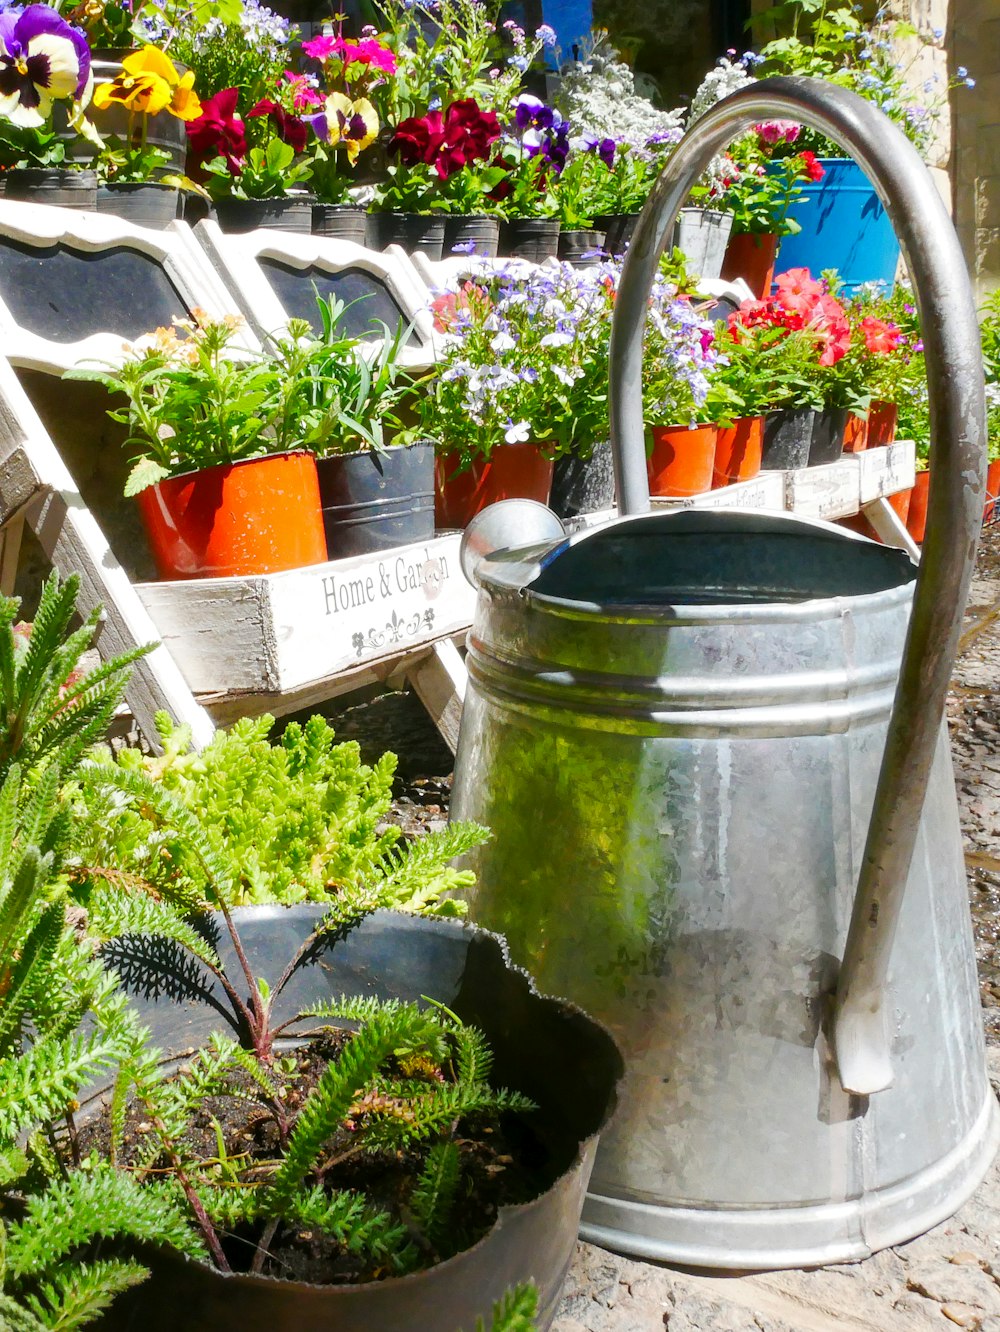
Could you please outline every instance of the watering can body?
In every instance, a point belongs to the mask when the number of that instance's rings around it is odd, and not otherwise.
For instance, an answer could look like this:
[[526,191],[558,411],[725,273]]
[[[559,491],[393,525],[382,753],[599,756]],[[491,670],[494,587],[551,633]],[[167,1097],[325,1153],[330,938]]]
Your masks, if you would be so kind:
[[696,1266],[752,1268],[846,1261],[911,1236],[950,1214],[981,1178],[997,1145],[996,1114],[985,1070],[959,823],[946,739],[938,741],[889,978],[894,1085],[872,1097],[852,1096],[840,1084],[829,1042],[829,1005],[847,935],[911,605],[915,569],[906,556],[829,527],[784,516],[691,511],[627,519],[600,530],[482,559],[452,809],[492,827],[494,839],[476,854],[470,915],[506,934],[513,954],[546,992],[564,994],[607,1023],[622,1046],[628,1070],[618,1117],[602,1138],[584,1216],[583,1237],[619,1250]]
[[[626,1053],[627,1079],[619,1115],[599,1148],[582,1234],[625,1252],[705,1267],[764,1268],[849,1260],[913,1236],[952,1213],[984,1174],[998,1147],[998,1109],[987,1082],[957,807],[942,717],[981,523],[986,461],[982,361],[974,299],[956,233],[923,162],[896,126],[856,94],[811,78],[776,78],[737,91],[704,114],[672,153],[638,221],[616,293],[609,366],[611,438],[621,521],[578,537],[503,537],[504,514],[480,515],[492,538],[466,548],[480,592],[469,647],[469,682],[458,749],[452,812],[491,824],[495,837],[473,857],[480,881],[470,895],[472,917],[508,934],[514,958],[534,971],[542,988],[571,996],[613,1027]],[[927,535],[919,563],[830,526],[785,516],[695,512],[651,515],[643,445],[642,340],[652,286],[678,210],[714,155],[762,118],[800,121],[843,145],[871,179],[901,241],[922,319],[934,456]]]

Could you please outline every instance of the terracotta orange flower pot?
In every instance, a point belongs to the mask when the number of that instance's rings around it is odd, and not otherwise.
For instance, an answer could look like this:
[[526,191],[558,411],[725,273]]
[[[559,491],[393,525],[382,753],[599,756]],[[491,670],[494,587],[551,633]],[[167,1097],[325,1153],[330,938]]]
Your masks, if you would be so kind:
[[241,576],[273,572],[320,563],[327,559],[315,458],[308,452],[290,452],[221,465],[169,478],[139,493],[137,500],[160,578],[164,579]]
[[898,413],[896,404],[877,400],[871,403],[868,420],[868,447],[883,447],[892,444],[895,439]]
[[730,237],[720,275],[724,279],[744,278],[757,299],[762,299],[770,294],[778,245],[778,237],[770,234],[741,233]]
[[930,476],[929,469],[917,472],[914,486],[912,491],[907,519],[907,529],[915,541],[919,543],[923,542],[925,533]]
[[901,522],[905,525],[908,519],[913,491],[913,487],[893,493],[886,497],[890,505],[895,511]]
[[869,420],[861,416],[849,414],[844,439],[844,451],[853,453],[864,451],[868,445]]
[[984,522],[993,522],[998,515],[998,496],[1000,496],[1000,459],[989,462],[986,481],[986,501],[984,505]]
[[732,425],[718,430],[713,472],[712,488],[720,488],[733,482],[752,479],[760,472],[763,441],[764,416],[738,418]]
[[712,483],[718,431],[716,425],[697,425],[690,428],[682,426],[652,428],[653,446],[651,455],[647,459],[647,470],[651,495],[659,497],[686,497],[710,491]]
[[490,504],[509,498],[525,498],[547,503],[552,481],[553,461],[542,454],[539,444],[529,442],[504,445],[493,452],[488,459],[478,458],[466,471],[456,472],[458,458],[445,454],[435,460],[435,513],[437,526],[443,528],[464,528],[473,517]]

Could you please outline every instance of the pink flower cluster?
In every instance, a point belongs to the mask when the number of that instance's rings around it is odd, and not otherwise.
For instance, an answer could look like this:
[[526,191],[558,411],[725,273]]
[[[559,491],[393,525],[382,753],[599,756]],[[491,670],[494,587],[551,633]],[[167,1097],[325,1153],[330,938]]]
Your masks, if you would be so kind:
[[345,67],[352,64],[358,64],[380,73],[391,74],[396,72],[397,64],[395,54],[379,42],[376,38],[366,37],[358,41],[347,40],[341,36],[323,35],[301,44],[304,55],[321,62],[339,58]]
[[775,279],[776,292],[767,299],[744,302],[729,318],[729,326],[737,340],[740,328],[752,328],[766,325],[784,330],[786,334],[806,330],[815,340],[819,351],[818,364],[827,367],[834,365],[846,355],[850,346],[850,327],[844,307],[826,289],[823,283],[812,278],[807,268],[790,269]]

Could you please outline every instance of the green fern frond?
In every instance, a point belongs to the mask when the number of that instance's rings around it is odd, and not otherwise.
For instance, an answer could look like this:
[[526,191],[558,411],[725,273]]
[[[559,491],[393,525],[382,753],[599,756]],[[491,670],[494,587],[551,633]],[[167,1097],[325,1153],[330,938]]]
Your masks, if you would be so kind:
[[385,1000],[367,996],[350,996],[342,995],[338,998],[319,1002],[300,1009],[300,1017],[338,1018],[350,1021],[366,1022],[381,1014],[397,1014],[403,1006],[401,1001],[391,999]]
[[331,1194],[318,1186],[301,1192],[291,1199],[285,1214],[286,1222],[319,1230],[353,1253],[364,1253],[378,1260],[392,1257],[406,1244],[407,1229],[384,1211],[375,1209],[361,1196],[349,1190],[339,1190]]
[[456,1081],[461,1085],[484,1084],[488,1082],[493,1063],[493,1054],[485,1035],[477,1028],[470,1025],[460,1024],[452,1031],[455,1044],[455,1067]]
[[51,869],[51,857],[43,857],[35,846],[29,846],[22,854],[9,887],[0,900],[0,972],[7,973],[13,968],[15,955],[19,950],[34,919],[34,910],[49,880]]
[[424,1084],[424,1093],[397,1099],[391,1097],[366,1112],[361,1122],[360,1133],[366,1147],[371,1150],[400,1150],[447,1132],[456,1120],[474,1115],[489,1114],[494,1115],[506,1112],[527,1113],[537,1108],[529,1098],[506,1089],[494,1090],[484,1084],[469,1086],[445,1083],[434,1086]]
[[[529,1284],[523,1284],[506,1293],[504,1297],[493,1305],[490,1332],[536,1332],[535,1317],[537,1313],[538,1296],[536,1286]],[[476,1332],[485,1332],[483,1320],[477,1320]]]
[[132,1261],[99,1260],[86,1263],[67,1263],[58,1266],[38,1282],[38,1294],[26,1296],[26,1302],[41,1324],[52,1332],[72,1332],[90,1322],[111,1305],[116,1295],[142,1282],[149,1274],[147,1269]]
[[46,1037],[29,1046],[17,1056],[0,1058],[0,1144],[13,1143],[20,1133],[36,1123],[60,1117],[75,1100],[81,1088],[93,1080],[116,1060],[119,1052],[118,1043],[99,1033],[74,1033],[61,1039]]
[[46,1191],[29,1199],[24,1219],[9,1226],[7,1241],[7,1272],[20,1281],[42,1274],[82,1245],[95,1238],[127,1238],[167,1246],[193,1258],[204,1258],[206,1250],[167,1190],[151,1182],[140,1186],[133,1178],[91,1158],[89,1167],[50,1185]]
[[155,783],[142,773],[107,764],[87,765],[81,775],[84,783],[117,790],[153,811],[160,820],[182,835],[186,843],[198,858],[207,876],[215,900],[228,902],[233,899],[239,872],[226,855],[209,840],[198,817],[161,784]]
[[336,1060],[328,1064],[301,1108],[288,1144],[285,1157],[266,1190],[265,1204],[273,1214],[283,1214],[291,1204],[308,1173],[313,1167],[323,1145],[347,1115],[358,1093],[374,1076],[405,1035],[408,1011],[404,1009],[399,1012],[379,1014],[359,1030]]
[[23,945],[20,956],[9,974],[6,994],[0,1007],[0,1049],[5,1048],[13,1036],[19,1033],[23,1023],[30,1014],[33,1001],[49,980],[49,968],[58,947],[64,928],[64,912],[61,904],[53,904],[44,909],[32,927]]
[[21,764],[14,763],[10,767],[0,787],[0,885],[7,880],[11,872],[11,859],[17,825],[17,819],[21,782]]
[[433,1144],[410,1196],[409,1205],[423,1233],[438,1252],[448,1257],[448,1240],[453,1208],[461,1173],[460,1155],[458,1146],[452,1140]]
[[46,1324],[42,1323],[37,1317],[11,1296],[0,1291],[0,1332],[47,1332]]
[[126,936],[157,937],[175,942],[200,960],[215,968],[220,967],[220,961],[214,949],[173,905],[149,897],[135,896],[107,888],[98,888],[91,894],[88,911],[88,932],[101,943]]

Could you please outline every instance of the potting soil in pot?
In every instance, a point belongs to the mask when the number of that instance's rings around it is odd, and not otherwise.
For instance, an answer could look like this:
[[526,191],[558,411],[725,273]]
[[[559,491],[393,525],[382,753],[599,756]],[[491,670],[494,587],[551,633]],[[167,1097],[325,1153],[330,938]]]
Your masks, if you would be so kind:
[[[461,1150],[461,1188],[438,1252],[417,1236],[418,1269],[471,1245],[494,1226],[499,1208],[532,1200],[552,1183],[552,1171],[545,1169],[546,1150],[522,1114],[473,1115],[461,1121],[453,1138]],[[233,1095],[205,1096],[191,1116],[188,1132],[179,1145],[185,1159],[206,1163],[197,1173],[237,1188],[239,1181],[262,1182],[283,1150],[276,1122],[255,1096],[254,1082],[242,1071],[232,1078]],[[364,1197],[372,1212],[383,1211],[416,1235],[409,1204],[424,1153],[389,1150],[361,1153],[356,1130],[365,1116],[401,1113],[391,1097],[368,1091],[353,1104],[352,1116],[327,1144],[322,1183],[328,1194],[347,1189]],[[392,1268],[384,1253],[355,1251],[315,1227],[291,1222],[280,1227],[269,1244],[261,1275],[321,1285],[369,1282],[391,1274]],[[296,1051],[283,1051],[275,1068],[287,1089],[283,1101],[293,1131],[297,1114],[330,1062],[337,1060],[353,1039],[352,1031],[334,1028]],[[119,1161],[126,1168],[150,1166],[150,1111],[133,1099],[128,1106]],[[219,1228],[227,1259],[235,1272],[249,1271],[262,1225]],[[108,1155],[110,1145],[110,1106],[106,1106],[80,1130],[80,1150]],[[449,1080],[446,1074],[400,1056],[390,1071],[395,1077],[428,1087]],[[166,1159],[152,1162],[156,1166],[169,1168]]]

